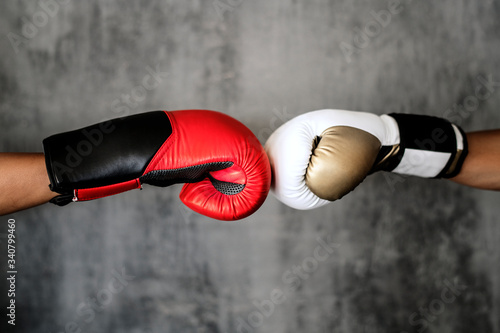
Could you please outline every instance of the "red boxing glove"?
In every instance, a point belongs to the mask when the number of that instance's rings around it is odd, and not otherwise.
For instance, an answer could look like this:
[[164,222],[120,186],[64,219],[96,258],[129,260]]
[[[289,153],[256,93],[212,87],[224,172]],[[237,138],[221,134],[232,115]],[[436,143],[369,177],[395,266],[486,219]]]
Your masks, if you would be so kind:
[[144,183],[159,186],[167,186],[177,183],[186,183],[180,194],[181,200],[194,211],[213,218],[223,220],[236,220],[249,216],[261,206],[267,196],[271,181],[270,165],[263,148],[253,133],[242,123],[220,112],[202,110],[156,111],[115,119],[78,130],[54,135],[43,141],[46,163],[52,190],[61,194],[50,201],[61,206],[73,201],[91,200],[141,187]]

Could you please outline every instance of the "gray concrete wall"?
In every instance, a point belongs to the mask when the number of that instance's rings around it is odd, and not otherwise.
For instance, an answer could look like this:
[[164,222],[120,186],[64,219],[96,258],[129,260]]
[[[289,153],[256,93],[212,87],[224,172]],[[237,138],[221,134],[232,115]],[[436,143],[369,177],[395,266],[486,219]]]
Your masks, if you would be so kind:
[[[7,218],[15,218],[17,243],[16,325],[12,332],[124,332],[128,333],[189,332],[500,332],[500,254],[499,193],[474,190],[443,180],[428,180],[381,173],[368,177],[358,189],[340,201],[313,211],[294,211],[270,196],[258,212],[241,222],[217,222],[186,210],[178,198],[179,186],[164,189],[151,187],[95,201],[60,207],[47,205],[1,218],[1,280],[7,275]],[[291,117],[319,108],[339,108],[380,113],[411,112],[446,117],[461,125],[466,131],[500,127],[500,85],[494,84],[487,99],[474,104],[474,95],[482,77],[500,82],[499,1],[392,1],[205,0],[191,1],[4,1],[0,6],[0,151],[41,151],[41,141],[48,135],[88,125],[102,120],[149,110],[201,108],[223,111],[247,124],[264,143],[272,130]],[[143,78],[152,70],[158,71],[158,86],[140,95]],[[7,285],[2,284],[0,327],[6,327]],[[372,12],[393,11],[382,23],[376,23]],[[109,286],[118,274],[123,276],[119,292]],[[469,111],[452,108],[467,101]],[[314,257],[320,244],[322,256],[320,262]],[[371,37],[363,38],[359,31],[367,29]]]

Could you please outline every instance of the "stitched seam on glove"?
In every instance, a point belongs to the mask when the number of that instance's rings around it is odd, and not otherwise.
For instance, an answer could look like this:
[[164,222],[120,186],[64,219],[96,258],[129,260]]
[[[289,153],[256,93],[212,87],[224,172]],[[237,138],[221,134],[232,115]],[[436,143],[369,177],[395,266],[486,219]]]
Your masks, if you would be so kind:
[[177,132],[178,126],[174,116],[168,112],[164,111],[168,117],[171,124],[172,132],[170,136],[162,145],[158,150],[150,162],[147,166],[144,175],[148,172],[153,171],[155,167],[159,164],[163,155],[165,155],[165,151],[166,151],[177,141],[178,131]]

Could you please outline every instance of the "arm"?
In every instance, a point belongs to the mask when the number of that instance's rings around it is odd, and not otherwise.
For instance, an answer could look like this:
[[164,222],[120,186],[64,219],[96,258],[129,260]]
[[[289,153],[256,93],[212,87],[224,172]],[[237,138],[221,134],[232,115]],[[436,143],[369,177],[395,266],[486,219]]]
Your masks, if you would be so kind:
[[481,189],[494,190],[500,190],[500,130],[483,131],[467,133],[467,137],[469,149],[469,153],[465,160],[460,173],[456,176],[449,179],[457,183]]
[[[394,113],[381,115],[342,110],[325,109],[306,113],[298,116],[285,123],[272,134],[266,143],[266,150],[269,156],[273,172],[273,192],[280,201],[296,209],[313,209],[343,197],[359,185],[368,175],[377,171],[383,171],[426,178],[446,178],[463,185],[490,190],[500,190],[500,129],[465,134],[459,127],[442,118],[424,115]],[[463,153],[468,145],[468,155]]]
[[41,153],[0,153],[0,173],[3,177],[0,177],[0,215],[4,215],[45,203],[58,194],[49,189],[50,182],[46,171],[44,155]]
[[6,214],[42,204],[49,201],[60,206],[76,201],[80,202],[97,199],[140,188],[144,184],[163,187],[185,182],[180,194],[181,201],[196,212],[215,219],[231,221],[248,217],[261,206],[267,196],[271,181],[271,170],[264,149],[253,133],[242,123],[224,113],[207,110],[181,110],[177,111],[152,111],[115,119],[71,131],[53,135],[43,140],[44,154],[0,153],[0,215]]

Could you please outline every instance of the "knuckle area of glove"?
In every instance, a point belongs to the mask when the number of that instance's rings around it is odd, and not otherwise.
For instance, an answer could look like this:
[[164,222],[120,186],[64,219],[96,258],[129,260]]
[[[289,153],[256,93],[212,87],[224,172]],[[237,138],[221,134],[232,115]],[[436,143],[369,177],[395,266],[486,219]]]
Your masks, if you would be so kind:
[[361,130],[342,126],[337,126],[326,129],[321,135],[321,138],[312,152],[309,164],[306,170],[305,180],[306,184],[311,191],[321,199],[332,201],[339,199],[354,189],[357,185],[363,181],[373,164],[380,148],[380,143],[377,138],[370,134]]

